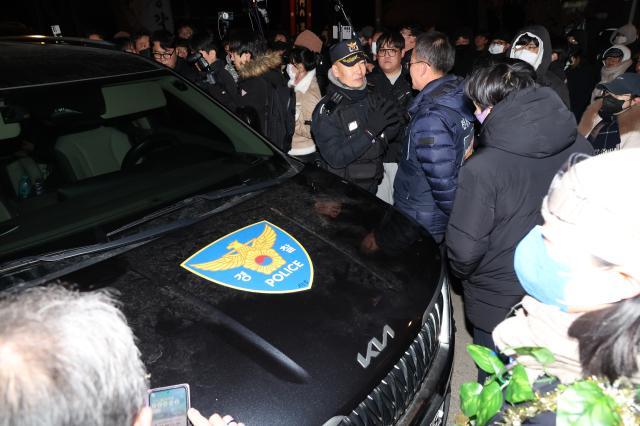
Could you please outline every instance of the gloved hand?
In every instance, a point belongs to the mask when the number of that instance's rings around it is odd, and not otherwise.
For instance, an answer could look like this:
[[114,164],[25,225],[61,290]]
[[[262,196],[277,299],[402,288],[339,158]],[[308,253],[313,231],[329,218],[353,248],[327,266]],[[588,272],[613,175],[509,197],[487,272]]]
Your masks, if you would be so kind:
[[398,122],[401,118],[398,113],[398,110],[392,102],[383,99],[378,96],[370,95],[369,99],[368,120],[365,128],[372,136],[377,137],[385,128]]

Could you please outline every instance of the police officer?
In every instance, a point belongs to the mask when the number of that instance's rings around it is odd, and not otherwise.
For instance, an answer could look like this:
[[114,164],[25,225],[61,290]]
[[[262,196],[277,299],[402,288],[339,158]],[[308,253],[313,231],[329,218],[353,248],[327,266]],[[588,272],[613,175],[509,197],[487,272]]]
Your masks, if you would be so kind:
[[357,40],[346,40],[333,45],[330,51],[331,68],[328,73],[329,83],[326,94],[317,105],[312,116],[311,130],[322,161],[329,171],[375,194],[383,172],[382,159],[387,147],[387,140],[394,137],[398,130],[399,115],[396,107],[390,102],[368,92],[366,78],[366,56]]

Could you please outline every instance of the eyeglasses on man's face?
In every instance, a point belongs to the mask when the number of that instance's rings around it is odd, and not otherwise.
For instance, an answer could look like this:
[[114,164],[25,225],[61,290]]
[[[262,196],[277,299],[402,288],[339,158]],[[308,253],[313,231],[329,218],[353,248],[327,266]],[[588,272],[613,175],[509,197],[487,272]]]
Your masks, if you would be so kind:
[[385,57],[383,56],[395,57],[399,51],[399,49],[391,48],[382,48],[378,50],[378,56]]
[[424,63],[430,66],[430,64],[426,61],[414,61],[412,62],[408,62],[404,64],[405,69],[408,71],[411,69],[411,65],[417,64],[420,63]]
[[171,58],[175,52],[175,49],[174,49],[170,51],[161,52],[157,51],[153,51],[153,54],[154,58],[159,59],[167,60]]

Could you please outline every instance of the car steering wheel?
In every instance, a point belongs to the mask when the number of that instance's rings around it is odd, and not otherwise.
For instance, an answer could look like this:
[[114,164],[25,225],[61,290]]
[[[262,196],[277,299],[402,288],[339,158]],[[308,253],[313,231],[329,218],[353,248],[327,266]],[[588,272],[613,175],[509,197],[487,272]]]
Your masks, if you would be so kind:
[[168,133],[154,133],[145,137],[136,145],[131,148],[126,154],[122,162],[121,170],[130,170],[136,166],[140,162],[144,162],[147,156],[152,152],[163,148],[172,147],[179,145],[179,142],[175,135]]

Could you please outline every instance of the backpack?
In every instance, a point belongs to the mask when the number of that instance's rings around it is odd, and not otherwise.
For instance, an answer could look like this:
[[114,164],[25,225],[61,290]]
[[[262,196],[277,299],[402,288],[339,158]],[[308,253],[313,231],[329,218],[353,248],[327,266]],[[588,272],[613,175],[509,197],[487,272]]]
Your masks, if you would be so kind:
[[291,149],[291,143],[295,128],[295,95],[292,89],[285,85],[274,85],[262,78],[263,83],[266,87],[264,123],[262,123],[263,135],[273,143],[277,147],[286,153]]

